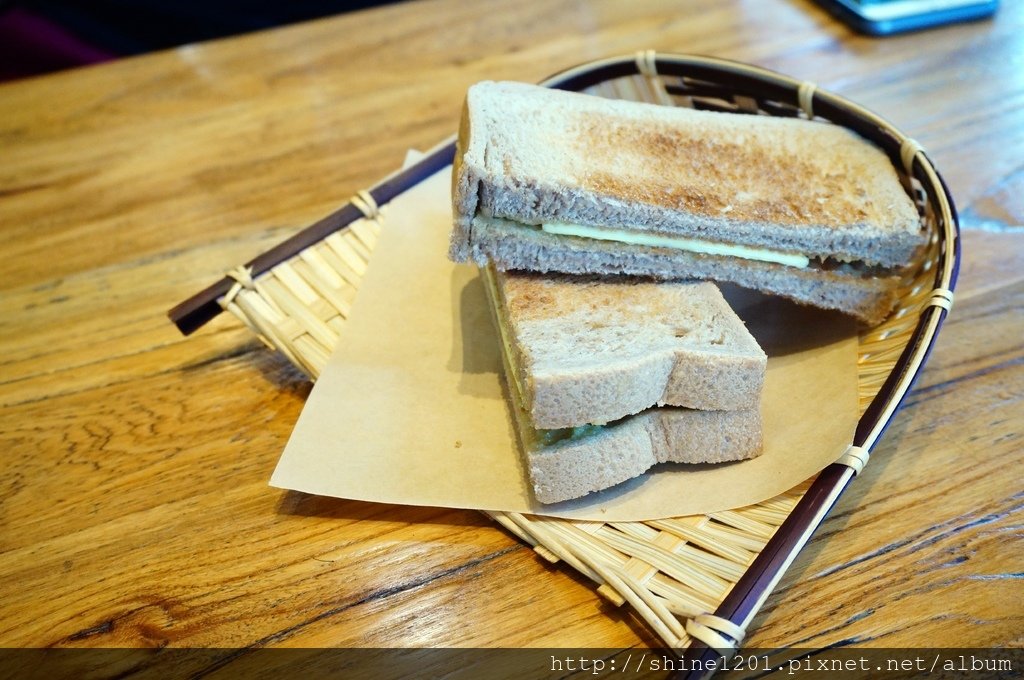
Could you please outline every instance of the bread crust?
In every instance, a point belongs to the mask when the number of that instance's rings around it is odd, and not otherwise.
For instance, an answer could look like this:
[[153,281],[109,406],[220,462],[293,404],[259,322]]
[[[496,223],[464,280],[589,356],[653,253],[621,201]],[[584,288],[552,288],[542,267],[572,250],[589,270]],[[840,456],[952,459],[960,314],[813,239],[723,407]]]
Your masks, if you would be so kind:
[[477,212],[479,192],[479,180],[473,172],[474,164],[465,160],[471,137],[471,117],[469,111],[468,97],[464,102],[453,162],[451,196],[454,220],[450,243],[449,258],[457,262],[464,262],[469,258],[472,245],[472,235],[471,226],[473,217]]

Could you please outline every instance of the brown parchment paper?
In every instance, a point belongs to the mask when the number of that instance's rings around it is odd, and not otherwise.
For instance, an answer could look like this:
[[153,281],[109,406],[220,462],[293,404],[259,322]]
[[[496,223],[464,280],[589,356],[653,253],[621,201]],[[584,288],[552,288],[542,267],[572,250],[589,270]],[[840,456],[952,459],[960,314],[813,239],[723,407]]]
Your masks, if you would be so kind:
[[449,168],[389,203],[378,243],[336,351],[316,383],[270,482],[272,486],[320,495],[379,502],[519,512],[604,521],[631,521],[706,513],[753,504],[788,490],[838,458],[851,442],[858,413],[855,326],[847,318],[737,289],[722,289],[769,356],[762,406],[765,448],[759,459],[719,465],[664,465],[635,480],[579,500],[546,506],[533,501],[504,390],[499,347],[476,266],[452,264],[446,257],[450,227]]

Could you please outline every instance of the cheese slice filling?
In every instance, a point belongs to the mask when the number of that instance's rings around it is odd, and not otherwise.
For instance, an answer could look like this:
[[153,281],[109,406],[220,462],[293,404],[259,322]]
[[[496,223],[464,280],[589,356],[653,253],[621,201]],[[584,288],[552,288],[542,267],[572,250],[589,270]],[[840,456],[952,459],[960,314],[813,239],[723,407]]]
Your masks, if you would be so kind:
[[731,256],[751,260],[770,262],[800,268],[809,267],[810,261],[808,256],[740,245],[736,245],[656,234],[618,229],[600,228],[568,223],[546,223],[541,225],[541,229],[547,233],[618,242],[628,244],[677,249],[701,254]]

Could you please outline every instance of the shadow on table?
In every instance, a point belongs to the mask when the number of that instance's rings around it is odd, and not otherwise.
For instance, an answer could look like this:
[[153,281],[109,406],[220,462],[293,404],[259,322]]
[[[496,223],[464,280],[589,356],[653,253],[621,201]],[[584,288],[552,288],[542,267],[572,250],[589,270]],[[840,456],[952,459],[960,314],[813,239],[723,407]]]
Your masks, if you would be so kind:
[[453,527],[479,527],[490,526],[499,527],[483,514],[474,510],[432,507],[410,506],[326,497],[288,490],[282,492],[277,508],[278,514],[315,517],[338,520],[390,522],[404,524],[422,523],[451,525]]

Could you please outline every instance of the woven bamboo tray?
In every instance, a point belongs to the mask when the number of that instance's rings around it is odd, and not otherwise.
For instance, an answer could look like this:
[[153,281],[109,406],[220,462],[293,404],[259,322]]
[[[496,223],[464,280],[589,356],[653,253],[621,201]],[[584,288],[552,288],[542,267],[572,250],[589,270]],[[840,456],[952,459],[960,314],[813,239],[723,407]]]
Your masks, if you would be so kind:
[[[865,463],[922,366],[952,302],[959,257],[958,224],[951,196],[920,146],[874,114],[834,94],[757,67],[706,57],[644,53],[585,64],[550,77],[543,85],[613,97],[745,114],[812,118],[845,126],[874,142],[888,154],[918,208],[931,243],[904,276],[897,309],[882,325],[862,331],[859,338],[859,391],[861,416],[851,448],[840,460],[800,486],[757,505],[716,513],[642,522],[582,522],[510,513],[490,513],[492,518],[550,562],[562,561],[594,581],[598,594],[619,605],[628,603],[664,642],[694,660],[737,650],[754,615],[840,494]],[[387,228],[386,202],[452,162],[454,137],[431,150],[421,161],[353,197],[342,209],[246,264],[169,313],[182,332],[190,333],[225,308],[234,315],[315,381],[334,347],[381,230]]]

